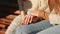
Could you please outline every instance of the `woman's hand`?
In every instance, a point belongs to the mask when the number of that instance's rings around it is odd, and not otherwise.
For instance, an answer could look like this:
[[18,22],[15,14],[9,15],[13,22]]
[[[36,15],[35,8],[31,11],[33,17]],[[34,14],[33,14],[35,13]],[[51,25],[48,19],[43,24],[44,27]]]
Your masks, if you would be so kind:
[[34,10],[31,12],[31,16],[32,15],[39,17],[40,19],[44,17],[44,12],[46,11],[40,10],[36,10],[38,9]]
[[24,18],[22,20],[21,24],[25,25],[28,24],[32,24],[30,23],[35,22],[39,20],[39,18],[35,16],[31,15],[28,15],[24,16]]
[[43,11],[38,10],[34,10],[30,13],[33,15],[38,17],[42,17],[43,15]]

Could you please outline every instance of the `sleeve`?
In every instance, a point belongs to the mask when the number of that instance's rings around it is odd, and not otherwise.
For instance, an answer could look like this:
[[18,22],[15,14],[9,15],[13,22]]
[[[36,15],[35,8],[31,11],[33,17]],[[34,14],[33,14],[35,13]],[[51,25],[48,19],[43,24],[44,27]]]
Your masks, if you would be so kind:
[[21,21],[21,16],[20,15],[16,17],[12,22],[5,33],[6,34],[12,34],[13,32],[20,23]]
[[52,12],[49,16],[49,20],[51,24],[55,25],[56,24],[60,24],[60,15],[56,14],[52,14]]
[[41,2],[39,4],[39,10],[45,10],[48,6],[48,0],[40,0]]
[[27,10],[33,10],[38,9],[39,4],[40,0],[30,0],[30,1],[32,5],[33,6],[29,9]]

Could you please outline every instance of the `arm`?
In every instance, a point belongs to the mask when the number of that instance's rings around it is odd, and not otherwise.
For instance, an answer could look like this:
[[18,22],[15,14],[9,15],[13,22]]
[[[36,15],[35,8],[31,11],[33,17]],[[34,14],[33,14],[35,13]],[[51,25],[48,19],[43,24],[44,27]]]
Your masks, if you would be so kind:
[[21,21],[25,14],[25,12],[23,11],[21,11],[21,15],[19,15],[13,20],[5,33],[6,34],[13,34],[14,32],[13,31],[20,25]]
[[5,33],[6,34],[12,34],[13,32],[20,23],[21,21],[21,16],[20,15],[16,17],[12,22]]

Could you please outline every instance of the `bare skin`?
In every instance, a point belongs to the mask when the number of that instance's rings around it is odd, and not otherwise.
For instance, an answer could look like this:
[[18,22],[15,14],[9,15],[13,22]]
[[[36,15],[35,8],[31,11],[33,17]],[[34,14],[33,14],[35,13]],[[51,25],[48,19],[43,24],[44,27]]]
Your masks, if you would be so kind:
[[16,14],[21,14],[21,11],[19,10],[17,10],[13,13]]
[[39,10],[34,10],[34,12],[33,10],[31,14],[36,16],[41,19],[42,18],[48,20],[50,19],[48,17],[50,13],[48,13],[42,10],[43,11]]
[[[25,15],[22,11],[21,15],[22,15],[22,20],[21,24],[25,25],[28,24],[32,24],[30,23],[35,22],[39,20],[40,19],[36,16],[32,15]],[[24,14],[22,14],[22,13],[23,13]]]

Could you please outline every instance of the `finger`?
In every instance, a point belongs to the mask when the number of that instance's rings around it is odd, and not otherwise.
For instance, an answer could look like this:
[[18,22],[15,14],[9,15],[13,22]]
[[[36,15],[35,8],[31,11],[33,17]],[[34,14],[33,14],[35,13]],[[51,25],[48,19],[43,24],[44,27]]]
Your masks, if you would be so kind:
[[31,18],[32,17],[28,16],[27,24],[29,24]]
[[22,20],[21,24],[24,24],[26,19],[26,15]]
[[33,18],[31,15],[30,22],[31,23],[33,19]]
[[27,14],[25,21],[24,25],[25,23],[25,25],[28,24],[28,19],[29,19]]
[[26,23],[27,25],[29,22],[29,18],[28,16]]
[[21,16],[24,17],[26,15],[24,11],[21,11]]

